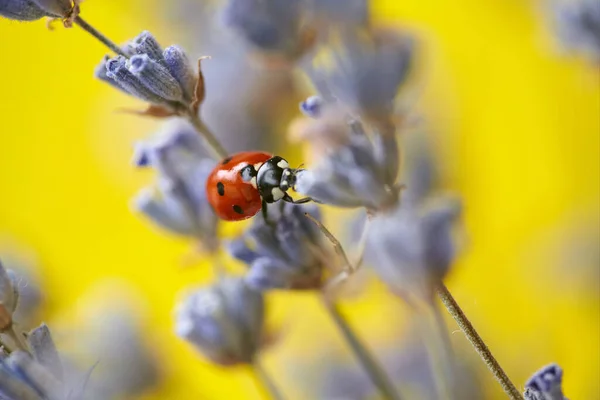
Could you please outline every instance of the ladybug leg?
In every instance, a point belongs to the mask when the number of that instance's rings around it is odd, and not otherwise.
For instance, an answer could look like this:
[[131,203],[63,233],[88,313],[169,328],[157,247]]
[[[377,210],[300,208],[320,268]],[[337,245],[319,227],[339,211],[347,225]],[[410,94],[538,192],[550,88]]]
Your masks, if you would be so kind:
[[336,253],[342,259],[343,263],[342,271],[337,274],[328,281],[325,285],[325,289],[328,290],[347,279],[350,275],[356,271],[357,267],[353,266],[346,254],[340,242],[323,224],[308,213],[305,213],[305,216],[314,223],[329,240],[332,244]]
[[266,224],[272,227],[275,227],[276,223],[268,218],[268,213],[267,202],[263,200],[262,201],[261,206],[261,210],[262,216]]
[[308,197],[302,198],[298,200],[294,200],[289,194],[285,193],[284,198],[283,196],[282,200],[293,204],[302,204],[314,201],[312,198]]

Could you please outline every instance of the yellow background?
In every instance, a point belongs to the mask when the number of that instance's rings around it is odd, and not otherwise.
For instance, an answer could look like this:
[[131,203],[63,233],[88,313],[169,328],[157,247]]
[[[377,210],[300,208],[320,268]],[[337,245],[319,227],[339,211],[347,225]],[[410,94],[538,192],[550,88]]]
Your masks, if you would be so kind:
[[[600,399],[600,331],[598,294],[597,264],[577,258],[560,261],[561,247],[580,223],[597,227],[599,192],[600,85],[597,65],[553,52],[553,41],[535,4],[521,1],[388,1],[376,2],[375,17],[388,23],[406,26],[418,32],[424,44],[425,88],[421,104],[434,137],[436,155],[440,158],[445,188],[461,193],[466,205],[467,246],[447,284],[515,382],[521,385],[534,370],[553,360],[565,369],[565,394],[572,399]],[[45,317],[49,321],[78,321],[82,295],[108,277],[120,277],[132,288],[131,292],[96,294],[96,301],[135,298],[150,344],[157,350],[167,378],[150,399],[189,399],[260,398],[251,378],[245,369],[226,370],[211,366],[173,334],[172,309],[177,294],[183,287],[210,280],[210,268],[181,269],[181,259],[189,250],[189,244],[162,233],[129,210],[130,198],[153,177],[130,167],[131,143],[158,129],[159,123],[114,113],[116,107],[141,105],[92,78],[94,67],[106,50],[79,29],[47,31],[43,22],[27,24],[0,20],[0,234],[6,243],[14,242],[37,253],[47,301]],[[325,320],[310,295],[272,295],[273,311],[283,322],[283,341],[266,353],[266,366],[294,399],[303,395],[287,371],[289,364],[311,358],[299,349],[344,346]],[[160,20],[160,13],[142,1],[90,1],[83,4],[83,16],[119,43],[149,28],[164,45],[176,42],[187,33]],[[367,295],[351,301],[345,309],[359,331],[373,345],[392,340],[394,334],[386,329],[386,313],[396,312],[382,286],[376,285]],[[504,398],[496,383],[486,378],[488,398]],[[460,333],[452,333],[453,342],[467,353],[471,351]],[[374,313],[381,305],[385,312]]]

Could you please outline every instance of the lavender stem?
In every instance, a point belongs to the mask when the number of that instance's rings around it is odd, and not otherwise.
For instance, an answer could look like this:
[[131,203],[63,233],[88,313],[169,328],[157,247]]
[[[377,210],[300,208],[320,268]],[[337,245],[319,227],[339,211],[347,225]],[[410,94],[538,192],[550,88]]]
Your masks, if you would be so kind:
[[284,398],[272,379],[258,360],[256,360],[251,366],[254,378],[260,386],[269,396],[273,400],[284,400]]
[[451,294],[445,285],[441,283],[436,290],[439,297],[449,313],[454,319],[462,331],[473,346],[488,368],[492,373],[510,399],[515,400],[523,400],[523,397],[512,382],[494,357],[489,349]]
[[396,389],[383,369],[359,339],[340,312],[338,306],[323,293],[321,297],[322,302],[329,315],[341,333],[353,352],[360,362],[373,383],[383,395],[385,399],[396,400],[401,400],[401,396]]
[[216,137],[212,132],[204,123],[195,112],[189,110],[187,116],[189,120],[195,129],[206,142],[215,160],[219,161],[227,157],[228,153],[223,147]]
[[109,39],[89,24],[78,15],[74,20],[75,24],[79,25],[82,29],[89,33],[97,39],[116,54],[121,55],[127,57],[127,56],[122,49]]

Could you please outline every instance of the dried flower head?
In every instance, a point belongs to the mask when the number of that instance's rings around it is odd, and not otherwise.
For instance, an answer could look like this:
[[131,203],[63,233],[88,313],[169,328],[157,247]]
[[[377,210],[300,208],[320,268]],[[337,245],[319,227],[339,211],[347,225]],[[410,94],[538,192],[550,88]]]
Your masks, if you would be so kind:
[[[327,153],[311,168],[298,172],[296,184],[296,191],[317,201],[341,207],[365,207],[371,210],[384,210],[394,206],[397,202],[400,188],[396,184],[399,166],[399,152],[396,135],[367,134],[360,123],[352,120],[343,131],[335,128],[329,131],[336,138],[342,138],[336,146],[328,149]],[[315,121],[326,126],[340,127],[326,118]],[[337,131],[346,133],[337,134]]]
[[600,62],[600,3],[595,0],[587,0],[563,1],[554,2],[554,17],[558,36],[566,48],[574,52],[581,53],[588,56],[596,63]]
[[176,312],[176,331],[178,335],[193,344],[207,357],[213,362],[223,365],[248,364],[252,363],[263,341],[264,299],[262,294],[246,285],[242,278],[226,277],[211,286],[199,289],[190,293],[179,305]]
[[145,114],[158,117],[182,114],[191,109],[196,112],[204,97],[204,86],[201,71],[195,72],[185,52],[179,46],[171,46],[163,49],[150,32],[145,31],[123,46],[123,50],[127,57],[121,55],[111,58],[106,56],[95,70],[95,76],[128,94],[152,104]]
[[320,288],[324,283],[324,271],[329,255],[329,249],[323,235],[319,230],[304,214],[308,213],[320,221],[320,213],[316,205],[295,205],[283,203],[270,205],[268,209],[269,224],[262,218],[254,218],[251,226],[241,237],[231,242],[229,246],[229,252],[235,257],[248,265],[249,269],[245,279],[250,286],[259,290],[278,289],[290,289],[299,290]]
[[562,385],[562,380],[563,372],[559,365],[555,364],[549,364],[538,371],[525,383],[526,390],[524,395],[527,400],[568,400],[563,396]]
[[32,21],[40,19],[44,17],[57,18],[62,18],[66,19],[65,26],[70,27],[73,19],[79,14],[79,0],[0,0],[0,15],[10,19],[22,21]]
[[394,110],[394,101],[399,89],[407,79],[413,59],[413,39],[397,32],[382,30],[370,30],[357,28],[342,30],[331,36],[336,40],[324,46],[311,63],[305,66],[305,70],[315,85],[321,96],[328,101],[335,101],[340,103],[352,113],[366,119],[388,125],[390,117]]
[[218,220],[207,200],[204,184],[215,164],[207,157],[202,145],[202,141],[187,122],[177,119],[167,123],[162,131],[152,139],[138,143],[134,160],[135,164],[140,167],[150,166],[158,172],[156,187],[144,189],[134,201],[134,207],[159,225],[177,234],[192,237],[200,241],[207,250],[214,250],[217,246],[216,232]]
[[436,286],[447,273],[454,258],[456,251],[452,233],[454,225],[461,213],[461,204],[456,198],[443,198],[421,209],[409,204],[403,204],[388,213],[380,213],[371,219],[365,258],[365,262],[371,265],[385,283],[395,292],[403,296],[413,295],[426,300],[430,299]]

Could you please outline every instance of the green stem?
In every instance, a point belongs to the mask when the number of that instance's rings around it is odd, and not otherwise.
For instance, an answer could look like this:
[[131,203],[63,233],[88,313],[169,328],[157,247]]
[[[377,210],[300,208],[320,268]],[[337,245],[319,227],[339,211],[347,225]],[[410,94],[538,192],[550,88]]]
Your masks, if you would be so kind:
[[462,331],[473,346],[488,368],[502,387],[511,400],[523,400],[523,397],[512,382],[494,357],[489,349],[451,294],[445,285],[442,282],[436,289],[438,296],[450,314],[454,319]]
[[284,398],[274,382],[258,360],[256,360],[251,366],[254,378],[262,389],[267,393],[269,398],[273,400],[284,400]]
[[195,129],[206,142],[212,154],[213,158],[218,161],[222,160],[228,156],[228,152],[224,148],[212,132],[204,123],[197,114],[190,110],[187,114],[188,119]]
[[89,33],[98,40],[115,53],[123,56],[127,57],[127,54],[117,45],[105,36],[84,20],[78,15],[73,21],[84,30]]
[[362,365],[371,380],[385,398],[391,400],[401,400],[400,395],[383,369],[359,339],[340,312],[338,306],[323,293],[321,297],[322,302],[329,315],[350,347],[352,351]]

